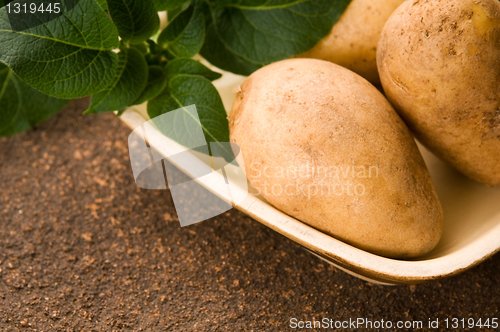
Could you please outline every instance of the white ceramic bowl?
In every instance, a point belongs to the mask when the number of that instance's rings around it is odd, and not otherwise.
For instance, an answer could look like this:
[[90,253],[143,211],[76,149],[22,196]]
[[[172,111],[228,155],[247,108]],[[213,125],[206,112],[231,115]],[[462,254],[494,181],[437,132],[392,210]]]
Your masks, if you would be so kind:
[[[385,284],[413,284],[442,278],[460,273],[480,263],[500,250],[500,189],[486,187],[469,180],[441,161],[423,147],[419,146],[433,178],[444,212],[445,218],[443,236],[437,247],[427,255],[414,260],[399,260],[382,257],[354,247],[321,232],[279,211],[261,197],[249,194],[244,200],[235,207],[256,220],[303,246],[314,254],[348,273],[369,281]],[[244,77],[226,73],[222,78],[214,82],[222,97],[226,110],[230,110],[234,99],[233,90],[244,81]],[[127,109],[121,118],[130,128],[134,129],[149,119],[145,110],[145,105]],[[158,133],[161,137],[161,145],[176,150],[180,148],[177,143]],[[197,180],[216,195],[218,188],[212,184]],[[245,189],[237,187],[241,194],[245,194]]]

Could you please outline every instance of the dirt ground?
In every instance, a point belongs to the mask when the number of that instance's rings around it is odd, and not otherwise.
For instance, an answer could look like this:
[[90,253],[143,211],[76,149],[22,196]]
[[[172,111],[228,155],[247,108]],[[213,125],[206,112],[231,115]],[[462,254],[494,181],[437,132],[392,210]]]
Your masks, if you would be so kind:
[[141,190],[134,183],[128,157],[127,140],[130,130],[111,114],[81,116],[87,101],[80,100],[73,103],[57,116],[29,132],[0,140],[0,331],[290,331],[290,318],[305,320],[328,318],[338,320],[362,318],[374,320],[420,320],[453,318],[500,318],[500,254],[461,275],[438,282],[415,286],[383,287],[358,280],[316,258],[291,241],[235,210],[196,225],[180,228],[169,191]]

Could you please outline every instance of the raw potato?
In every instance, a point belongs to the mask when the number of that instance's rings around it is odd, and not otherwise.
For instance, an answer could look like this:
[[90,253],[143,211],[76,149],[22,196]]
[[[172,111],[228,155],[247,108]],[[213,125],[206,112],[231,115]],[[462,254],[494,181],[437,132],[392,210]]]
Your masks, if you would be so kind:
[[241,147],[248,179],[271,204],[288,214],[322,231],[363,249],[382,255],[399,258],[420,256],[428,252],[437,244],[442,232],[442,210],[427,168],[407,127],[380,92],[363,78],[344,68],[329,62],[313,59],[291,59],[269,65],[252,74],[239,89],[229,120],[231,141]]
[[345,67],[357,73],[376,85],[380,85],[380,81],[377,70],[376,59],[376,49],[379,38],[385,23],[391,14],[404,0],[353,0],[341,17],[331,30],[330,34],[309,51],[297,57],[313,58],[325,60],[333,62]]
[[399,7],[387,22],[380,41],[377,59],[383,87],[388,98],[421,142],[436,154],[467,176],[486,185],[500,186],[500,0],[436,0],[418,1],[410,0]]

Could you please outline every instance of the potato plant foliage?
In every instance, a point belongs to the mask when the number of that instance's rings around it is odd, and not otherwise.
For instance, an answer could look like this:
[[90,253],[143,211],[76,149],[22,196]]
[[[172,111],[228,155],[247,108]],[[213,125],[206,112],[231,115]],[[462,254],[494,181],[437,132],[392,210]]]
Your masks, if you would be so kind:
[[[328,33],[351,0],[86,0],[0,0],[0,136],[8,136],[28,129],[55,114],[72,99],[91,95],[90,105],[86,113],[120,112],[129,106],[148,102],[148,113],[152,117],[192,104],[199,106],[200,120],[208,141],[229,141],[228,121],[219,94],[211,82],[222,76],[192,58],[199,54],[212,64],[224,70],[247,76],[264,65],[307,51]],[[160,11],[167,11],[168,25],[160,31]],[[46,9],[54,7],[55,2],[62,10],[57,16]]]

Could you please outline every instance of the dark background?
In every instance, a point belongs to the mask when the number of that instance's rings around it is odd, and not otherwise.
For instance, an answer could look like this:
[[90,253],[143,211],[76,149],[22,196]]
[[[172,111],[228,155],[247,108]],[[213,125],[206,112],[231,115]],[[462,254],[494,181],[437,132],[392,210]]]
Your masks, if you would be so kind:
[[112,114],[82,116],[88,101],[78,100],[69,105],[63,112],[31,131],[9,138],[0,139],[0,331],[108,331],[112,330],[161,331],[288,331],[290,317],[306,320],[329,318],[339,320],[362,317],[374,320],[427,320],[431,318],[500,318],[500,254],[458,276],[417,286],[378,286],[356,279],[316,258],[294,243],[236,210],[186,228],[180,228],[169,191],[140,190],[134,183],[128,157],[127,138],[131,131]]

